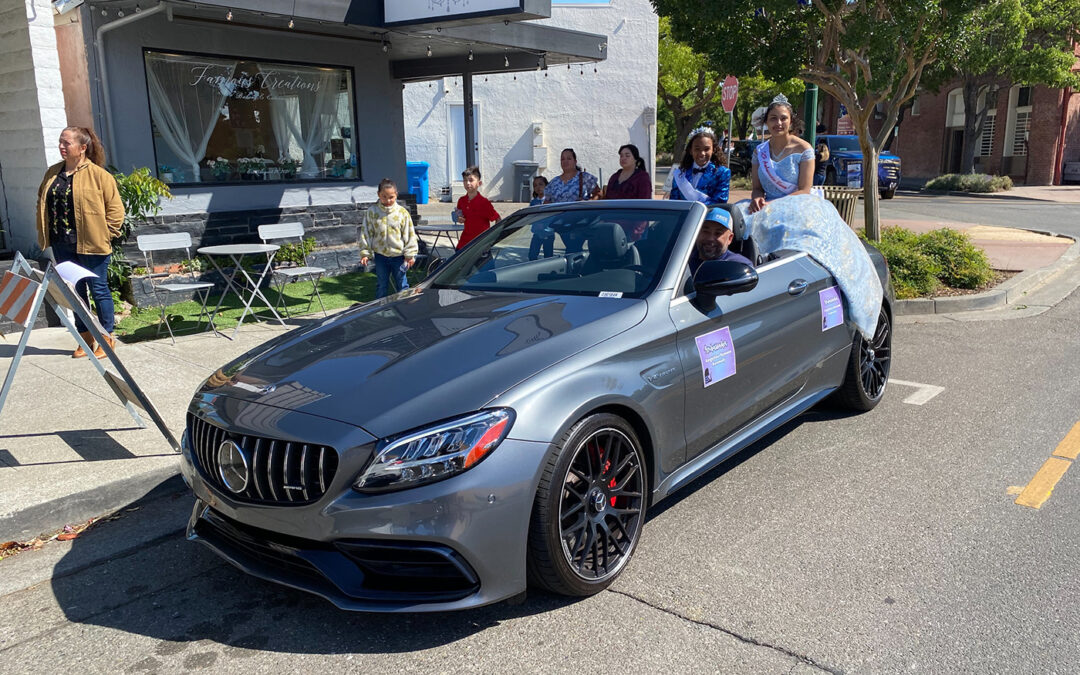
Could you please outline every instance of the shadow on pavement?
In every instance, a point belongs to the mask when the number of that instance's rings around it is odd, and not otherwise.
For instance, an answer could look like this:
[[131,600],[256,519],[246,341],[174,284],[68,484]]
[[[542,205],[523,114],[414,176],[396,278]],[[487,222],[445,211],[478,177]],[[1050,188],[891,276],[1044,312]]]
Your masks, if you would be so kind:
[[[71,342],[73,346],[69,349],[45,349],[27,345],[22,356],[63,355],[70,356],[74,350],[77,342],[72,338]],[[0,358],[13,358],[17,349],[17,338],[15,341],[0,345]]]
[[169,657],[189,649],[200,650],[199,656],[215,661],[219,652],[226,657],[242,657],[245,650],[307,654],[392,653],[417,651],[452,643],[512,618],[557,610],[576,601],[531,590],[523,604],[504,602],[482,608],[451,613],[419,614],[363,614],[342,611],[319,597],[266,582],[236,570],[203,547],[184,538],[184,527],[194,501],[177,476],[119,511],[116,519],[99,523],[75,540],[69,553],[55,566],[51,583],[54,596],[66,618],[73,623],[105,627],[163,641],[137,668],[158,669],[157,657]]
[[[132,668],[157,670],[165,659],[184,653],[185,665],[197,666],[200,658],[214,664],[219,658],[250,658],[252,650],[281,653],[318,654],[379,654],[412,652],[451,644],[508,620],[558,610],[578,601],[531,590],[521,604],[506,602],[462,612],[423,614],[365,614],[344,612],[319,597],[267,582],[240,572],[203,547],[185,540],[185,527],[194,499],[176,476],[118,512],[120,517],[96,525],[74,541],[70,552],[55,566],[51,583],[54,596],[69,622],[114,629],[159,640],[153,652]],[[794,430],[803,422],[848,416],[828,409],[816,409],[793,420],[697,480],[648,513],[652,519]]]
[[[685,486],[673,495],[648,511],[646,525],[669,509],[677,505],[703,487],[716,480],[775,443],[804,423],[814,421],[825,421],[850,417],[860,414],[837,408],[830,402],[826,400],[810,410],[796,417],[773,431],[758,441],[745,448]],[[649,536],[646,528],[644,536]]]

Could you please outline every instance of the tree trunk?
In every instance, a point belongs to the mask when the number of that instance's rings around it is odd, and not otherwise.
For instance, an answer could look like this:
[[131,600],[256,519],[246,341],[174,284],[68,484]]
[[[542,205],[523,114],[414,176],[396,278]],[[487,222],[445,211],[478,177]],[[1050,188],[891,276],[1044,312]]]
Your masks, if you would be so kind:
[[676,165],[681,161],[690,131],[695,127],[697,120],[697,113],[694,116],[676,117],[676,132],[673,144],[672,154]]
[[868,239],[874,242],[880,241],[880,229],[878,203],[879,196],[878,187],[878,151],[872,140],[869,131],[868,123],[865,119],[862,123],[865,127],[858,135],[860,146],[863,156],[863,187],[865,232]]
[[961,173],[974,173],[974,160],[978,138],[978,131],[976,127],[976,122],[979,88],[978,82],[972,78],[965,78],[963,86],[963,99],[965,108],[964,121],[964,129],[961,162]]

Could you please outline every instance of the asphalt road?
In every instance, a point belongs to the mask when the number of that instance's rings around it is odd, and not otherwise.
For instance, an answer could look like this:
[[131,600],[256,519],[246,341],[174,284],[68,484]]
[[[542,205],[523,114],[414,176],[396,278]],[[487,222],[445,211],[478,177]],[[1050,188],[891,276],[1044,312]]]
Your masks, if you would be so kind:
[[804,416],[653,510],[635,558],[611,590],[579,602],[532,592],[523,602],[442,615],[383,616],[342,613],[324,601],[246,577],[180,536],[191,501],[186,496],[144,500],[83,537],[0,562],[0,658],[4,672],[173,672],[202,669],[224,672],[351,671],[378,672],[815,672],[1075,672],[1080,661],[1080,584],[1074,583],[1080,563],[1080,467],[1067,472],[1039,511],[1014,504],[1016,489],[1028,483],[1080,417],[1080,291],[1041,315],[1012,320],[900,322],[894,344],[893,378],[945,388],[922,406],[903,402],[917,388],[893,384],[881,406],[869,414],[849,416],[825,409]]
[[[938,219],[976,224],[1043,230],[1080,237],[1080,204],[992,197],[933,195],[917,192],[898,192],[893,200],[879,200],[881,217],[886,224],[890,218],[917,219]],[[861,219],[862,206],[861,201],[856,214]]]

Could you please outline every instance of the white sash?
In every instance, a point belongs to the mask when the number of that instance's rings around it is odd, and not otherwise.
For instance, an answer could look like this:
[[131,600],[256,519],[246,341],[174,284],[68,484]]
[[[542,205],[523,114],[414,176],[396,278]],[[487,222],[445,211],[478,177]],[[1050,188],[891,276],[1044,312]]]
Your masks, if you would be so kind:
[[[767,191],[789,194],[793,192],[798,188],[797,184],[788,182],[781,178],[776,169],[775,164],[771,158],[768,141],[764,141],[757,147],[758,163],[766,179],[772,184],[775,189]],[[760,174],[758,178],[763,178]]]
[[690,184],[684,174],[684,170],[680,169],[674,173],[676,183],[684,200],[696,201],[707,203],[711,200],[708,194],[698,190]]

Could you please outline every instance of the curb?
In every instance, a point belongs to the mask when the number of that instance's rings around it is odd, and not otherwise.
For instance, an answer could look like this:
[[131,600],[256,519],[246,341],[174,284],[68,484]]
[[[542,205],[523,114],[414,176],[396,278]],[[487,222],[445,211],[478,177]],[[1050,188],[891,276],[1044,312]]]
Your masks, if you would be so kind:
[[140,499],[159,486],[164,486],[160,496],[182,492],[187,489],[183,481],[175,478],[180,474],[178,461],[176,466],[164,468],[102,485],[95,488],[28,507],[0,517],[0,542],[11,541],[27,541],[43,533],[54,531],[68,524],[81,522],[110,513]]
[[1002,192],[994,193],[984,193],[953,191],[941,191],[933,190],[917,189],[911,191],[917,193],[939,196],[973,197],[987,199],[1013,200],[1016,201],[1032,201],[1047,204],[1076,204],[1079,202],[1064,202],[1052,199],[1044,199],[1033,197],[1011,194],[1006,194]]
[[894,311],[897,316],[905,316],[964,312],[990,309],[1016,303],[1028,293],[1045,283],[1080,258],[1080,241],[1071,236],[1052,232],[1023,228],[1027,231],[1053,236],[1071,239],[1075,242],[1065,251],[1057,261],[1043,268],[1021,272],[991,290],[976,294],[936,298],[921,298],[901,300],[896,301]]

